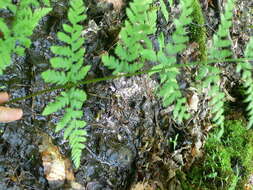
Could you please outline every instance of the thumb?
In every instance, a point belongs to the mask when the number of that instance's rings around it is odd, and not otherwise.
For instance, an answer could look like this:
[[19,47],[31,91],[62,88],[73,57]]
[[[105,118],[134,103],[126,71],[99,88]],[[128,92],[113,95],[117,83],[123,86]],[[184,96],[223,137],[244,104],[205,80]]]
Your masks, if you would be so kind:
[[16,109],[4,107],[0,106],[0,122],[4,122],[4,123],[13,121],[18,120],[22,117],[23,113],[21,109]]

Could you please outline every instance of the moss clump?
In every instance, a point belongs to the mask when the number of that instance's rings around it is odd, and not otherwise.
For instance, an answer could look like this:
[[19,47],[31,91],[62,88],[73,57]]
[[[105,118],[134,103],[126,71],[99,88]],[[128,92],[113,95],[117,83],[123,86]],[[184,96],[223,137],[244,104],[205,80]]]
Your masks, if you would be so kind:
[[242,189],[245,183],[247,182],[249,175],[253,173],[253,130],[246,130],[246,125],[243,121],[239,120],[227,120],[225,123],[224,131],[220,129],[216,128],[210,135],[206,142],[205,147],[205,155],[201,163],[192,167],[190,171],[186,174],[187,179],[187,183],[183,185],[183,189],[209,189],[211,190],[216,189],[229,190],[238,189]]
[[200,6],[199,0],[193,0],[192,9],[193,7],[192,19],[193,17],[193,24],[190,25],[191,40],[198,43],[199,47],[199,51],[200,53],[199,57],[201,61],[206,61],[207,59],[207,52],[206,43],[207,39],[206,35],[205,20],[202,11],[201,4]]

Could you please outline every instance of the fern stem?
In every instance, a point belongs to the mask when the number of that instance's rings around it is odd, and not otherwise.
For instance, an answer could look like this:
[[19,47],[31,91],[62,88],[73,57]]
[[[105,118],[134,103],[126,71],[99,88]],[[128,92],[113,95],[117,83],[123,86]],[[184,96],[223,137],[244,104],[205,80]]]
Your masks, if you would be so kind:
[[[54,87],[51,88],[38,91],[35,92],[26,96],[21,97],[10,100],[7,102],[0,104],[2,106],[15,103],[19,101],[25,100],[30,98],[45,94],[45,93],[49,93],[57,90],[64,89],[69,89],[73,87],[78,87],[76,86],[84,85],[101,82],[104,81],[111,80],[123,77],[128,77],[155,72],[159,72],[163,70],[164,69],[176,67],[179,68],[183,67],[187,67],[196,66],[200,64],[202,64],[205,62],[199,61],[195,62],[192,62],[184,64],[174,64],[167,66],[164,68],[151,69],[147,70],[140,71],[133,73],[121,74],[117,75],[113,75],[105,77],[98,78],[82,81],[78,82],[75,84],[62,85],[58,85]],[[238,58],[236,59],[227,59],[211,60],[207,61],[208,64],[220,62],[235,62],[250,61],[246,58]]]

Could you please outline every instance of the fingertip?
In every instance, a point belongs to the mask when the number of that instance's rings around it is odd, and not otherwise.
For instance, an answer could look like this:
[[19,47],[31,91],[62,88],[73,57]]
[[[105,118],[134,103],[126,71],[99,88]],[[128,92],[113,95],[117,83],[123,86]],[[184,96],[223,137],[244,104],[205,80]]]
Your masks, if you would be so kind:
[[6,123],[8,122],[15,121],[21,119],[22,115],[23,115],[23,111],[20,109],[8,108],[4,107],[0,107],[0,122]]
[[18,120],[22,118],[23,114],[23,113],[22,109],[16,109],[16,120]]
[[4,92],[0,92],[0,104],[5,102],[9,100],[9,97],[8,93]]

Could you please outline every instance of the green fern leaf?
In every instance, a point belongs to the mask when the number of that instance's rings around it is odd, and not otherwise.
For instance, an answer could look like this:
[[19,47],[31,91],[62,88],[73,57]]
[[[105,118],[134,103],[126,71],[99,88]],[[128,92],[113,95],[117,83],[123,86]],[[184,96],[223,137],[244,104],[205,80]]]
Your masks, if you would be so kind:
[[[32,35],[34,29],[37,25],[40,19],[47,14],[52,9],[48,8],[39,8],[39,3],[35,0],[34,1],[28,0],[23,0],[17,5],[12,4],[11,0],[6,0],[0,2],[0,8],[4,9],[8,9],[13,12],[14,18],[12,23],[9,28],[5,23],[4,19],[0,17],[0,30],[3,34],[3,38],[0,41],[0,56],[4,58],[0,58],[0,74],[2,74],[6,67],[10,65],[11,61],[11,54],[16,53],[19,55],[24,55],[25,48],[30,47],[32,41],[28,38]],[[31,8],[33,5],[33,9]]]
[[[247,109],[248,113],[249,121],[247,127],[248,129],[252,127],[253,123],[253,85],[252,72],[253,68],[250,62],[249,61],[246,61],[238,63],[237,68],[237,72],[242,72],[242,75],[243,85],[246,90],[246,93],[247,97],[244,101],[248,103]],[[244,54],[246,59],[251,60],[253,60],[253,38],[252,36],[250,40],[248,43]]]
[[[81,35],[83,28],[79,23],[83,21],[86,17],[84,13],[85,7],[82,0],[70,0],[70,6],[68,13],[68,19],[71,24],[63,24],[63,32],[58,32],[57,37],[66,44],[62,46],[52,46],[51,51],[58,56],[53,58],[49,61],[55,70],[48,70],[42,73],[42,76],[45,81],[55,84],[63,84],[70,83],[75,84],[79,81],[84,79],[92,66],[83,66],[84,58],[83,58],[85,50],[83,48],[84,41],[81,37]],[[83,116],[83,112],[81,109],[87,97],[85,92],[76,88],[72,88],[61,93],[64,94],[56,98],[55,102],[51,103],[44,110],[43,114],[48,115],[61,109],[65,108],[65,114],[57,124],[55,131],[58,132],[64,129],[64,139],[68,140],[70,144],[72,156],[72,159],[76,167],[79,168],[82,150],[85,146],[84,144],[86,140],[85,136],[86,132],[84,128],[87,122],[81,120]]]
[[77,130],[75,129],[82,128],[85,126],[86,126],[86,122],[79,120],[75,120],[75,117],[72,117],[73,120],[72,120],[64,132],[64,139],[68,139],[68,138],[70,135],[75,136],[79,135],[77,134],[73,133]]
[[67,83],[68,81],[65,73],[63,72],[51,70],[48,70],[44,72],[43,71],[42,76],[43,78],[46,82],[51,83],[62,85]]
[[[223,107],[224,103],[224,97],[225,97],[224,93],[220,91],[218,84],[220,83],[220,69],[210,65],[203,64],[200,69],[200,73],[197,79],[202,81],[202,88],[210,88],[209,95],[211,98],[210,105],[212,108],[211,112],[213,115],[212,121],[223,128],[224,122],[224,115],[223,117],[224,109]],[[215,59],[221,60],[230,57],[232,54],[231,49],[230,51],[231,42],[228,38],[229,30],[232,24],[233,9],[234,5],[234,0],[228,0],[225,9],[225,13],[221,15],[221,23],[216,33],[213,37],[212,42],[212,46],[208,50],[209,53],[208,58],[212,60]]]
[[61,96],[58,96],[55,101],[55,102],[50,103],[44,110],[42,114],[44,115],[48,115],[58,111],[59,110],[63,108],[67,105],[69,104],[69,100],[66,93],[64,91],[63,93],[62,91]]
[[68,70],[71,68],[72,61],[69,59],[61,57],[53,57],[55,58],[51,58],[50,61],[52,67],[56,69],[58,68]]
[[72,28],[73,27],[67,24],[63,24],[63,28],[65,32],[70,33],[71,33],[75,30]]
[[9,38],[7,37],[10,37],[11,32],[6,24],[2,18],[0,18],[0,30],[2,33],[4,38],[7,39]]
[[71,44],[72,40],[71,41],[71,37],[66,34],[62,32],[58,32],[57,35],[58,39],[68,44]]
[[[163,103],[164,106],[168,106],[175,103],[173,114],[174,118],[181,123],[185,119],[189,119],[189,114],[187,113],[186,104],[186,99],[181,95],[180,88],[177,82],[176,77],[180,73],[179,69],[175,67],[170,68],[168,67],[176,63],[176,55],[181,52],[186,48],[186,45],[190,39],[186,36],[187,34],[185,27],[192,21],[191,16],[192,10],[191,5],[192,1],[182,0],[180,1],[181,13],[179,19],[175,19],[174,22],[176,30],[172,35],[172,43],[166,44],[164,42],[164,38],[163,34],[160,35],[158,40],[160,45],[160,49],[157,54],[157,61],[160,63],[151,69],[159,69],[164,68],[162,72],[159,72],[160,77],[161,81],[161,86],[158,93],[159,96],[162,97]],[[157,72],[151,72],[150,75],[151,75]],[[170,54],[172,56],[166,56]]]
[[160,0],[161,10],[161,11],[165,18],[166,22],[168,22],[169,17],[169,13],[168,12],[165,4],[163,0]]
[[52,46],[51,49],[52,52],[57,55],[71,57],[73,55],[70,47],[66,46]]
[[119,57],[117,58],[106,55],[102,56],[102,60],[105,66],[109,67],[109,68],[114,70],[113,74],[122,73],[120,72],[128,73],[132,73],[137,71],[142,68],[146,60],[155,60],[154,52],[152,55],[148,55],[147,52],[148,50],[152,50],[152,43],[148,36],[155,33],[156,29],[156,10],[150,9],[151,3],[152,5],[152,0],[145,0],[141,1],[137,0],[134,0],[130,5],[126,12],[128,19],[125,23],[125,25],[120,32],[119,36],[120,40],[118,44],[115,49],[115,54]]

